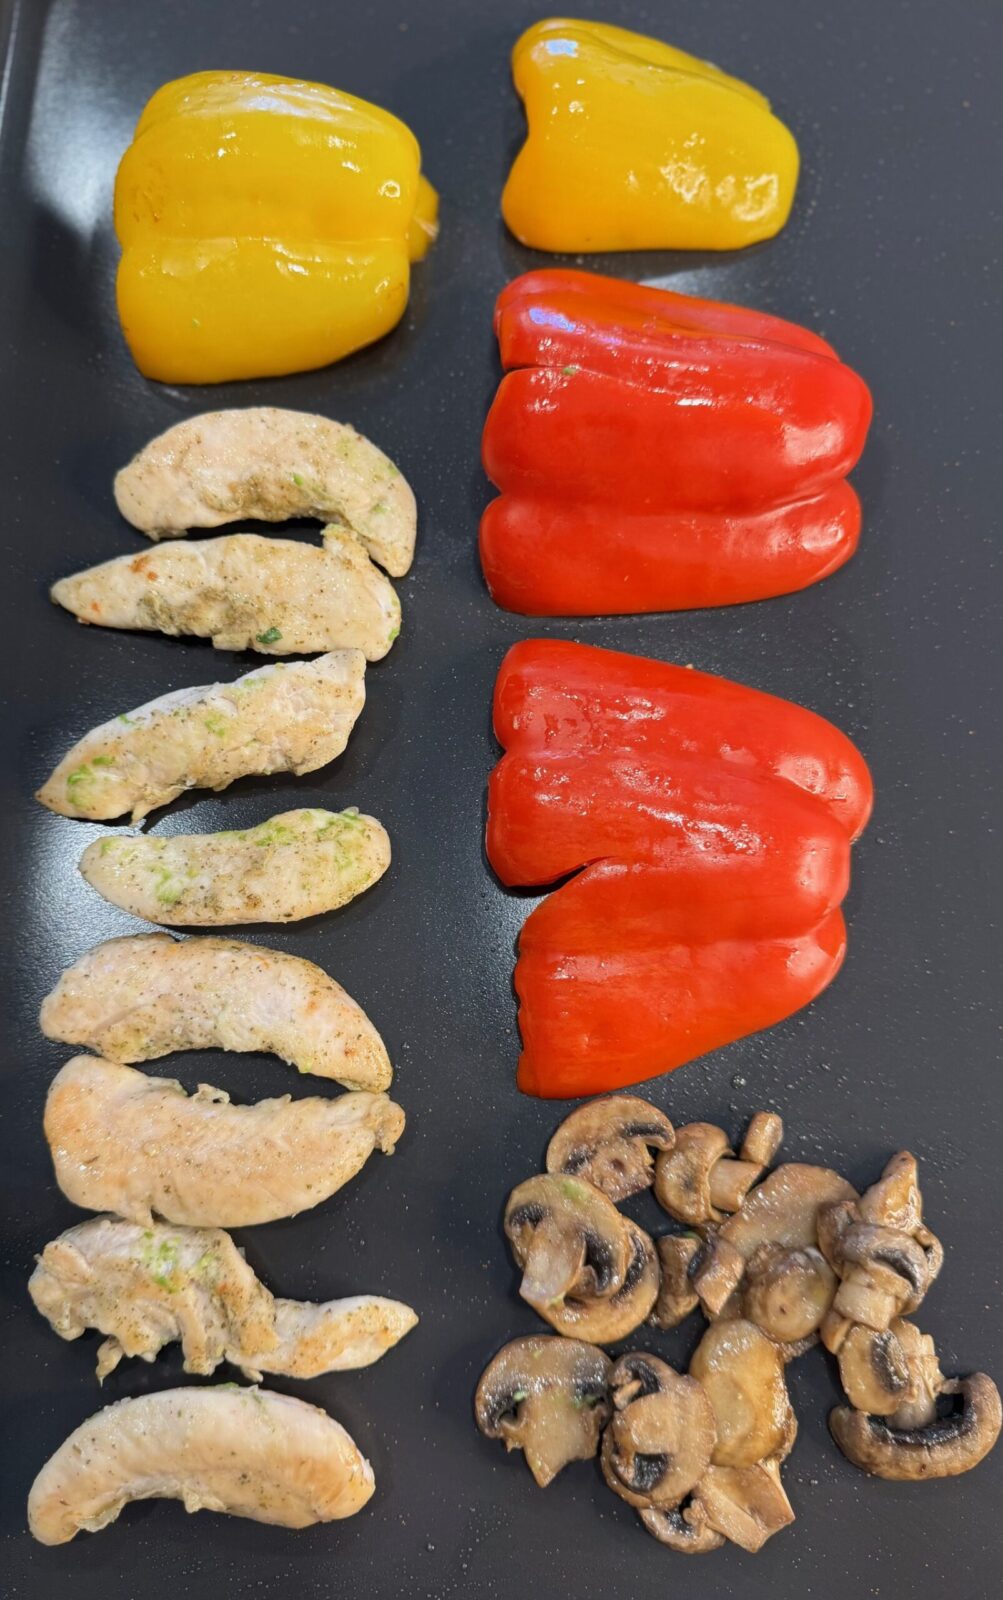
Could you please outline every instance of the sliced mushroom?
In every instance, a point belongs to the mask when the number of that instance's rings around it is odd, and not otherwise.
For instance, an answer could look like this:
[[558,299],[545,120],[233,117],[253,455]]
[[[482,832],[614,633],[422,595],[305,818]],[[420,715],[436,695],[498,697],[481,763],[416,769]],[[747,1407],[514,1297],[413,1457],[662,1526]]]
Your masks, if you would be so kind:
[[709,1465],[716,1438],[714,1413],[701,1385],[691,1377],[684,1376],[656,1357],[632,1351],[619,1359],[609,1377],[613,1414],[603,1436],[601,1458],[603,1474],[610,1488],[633,1507],[668,1509],[678,1505],[694,1488]]
[[742,1315],[738,1290],[744,1276],[746,1265],[744,1257],[730,1243],[715,1236],[694,1272],[694,1279],[700,1301],[709,1321],[728,1315]]
[[738,1212],[726,1220],[717,1231],[708,1258],[695,1275],[695,1286],[710,1316],[717,1315],[730,1294],[740,1287],[746,1265],[764,1246],[791,1252],[816,1247],[819,1221],[823,1209],[837,1202],[856,1200],[856,1191],[837,1172],[808,1164],[787,1163],[775,1169],[753,1190]]
[[593,1100],[576,1110],[560,1125],[549,1144],[546,1159],[547,1172],[578,1176],[592,1183],[616,1203],[651,1186],[655,1174],[651,1149],[670,1150],[676,1137],[671,1121],[661,1112],[639,1097],[622,1095]]
[[908,1152],[899,1152],[887,1163],[880,1180],[854,1204],[828,1208],[820,1218],[819,1244],[841,1280],[833,1305],[834,1316],[822,1334],[829,1349],[838,1350],[850,1324],[862,1323],[878,1331],[886,1330],[894,1318],[918,1308],[944,1261],[941,1243],[922,1222],[922,1202],[915,1158]]
[[707,1525],[747,1552],[757,1553],[774,1533],[794,1522],[795,1515],[780,1480],[779,1464],[775,1459],[743,1467],[711,1466],[701,1480],[694,1498],[703,1509]]
[[991,1378],[979,1372],[967,1378],[945,1382],[942,1393],[958,1397],[960,1404],[950,1415],[936,1416],[925,1428],[893,1428],[886,1419],[846,1407],[835,1408],[828,1419],[831,1431],[844,1456],[865,1472],[893,1481],[914,1481],[959,1475],[975,1467],[995,1445],[1003,1422],[999,1392]]
[[505,1210],[504,1227],[518,1265],[524,1269],[520,1295],[548,1320],[550,1311],[561,1308],[566,1297],[573,1294],[595,1298],[614,1294],[623,1284],[631,1259],[631,1241],[627,1222],[605,1196],[584,1180],[557,1175],[542,1175],[527,1180],[512,1191]]
[[707,1329],[690,1362],[690,1374],[702,1384],[713,1409],[717,1428],[717,1442],[712,1455],[713,1464],[728,1467],[747,1467],[770,1457],[781,1457],[791,1449],[797,1429],[785,1382],[783,1357],[775,1344],[750,1321],[738,1319],[715,1322]]
[[657,1239],[656,1245],[661,1271],[660,1285],[655,1306],[649,1320],[655,1326],[667,1330],[677,1327],[700,1303],[692,1278],[706,1250],[705,1242],[695,1233],[665,1235]]
[[936,1415],[938,1397],[944,1390],[946,1380],[940,1367],[933,1338],[923,1333],[914,1323],[898,1318],[891,1326],[891,1332],[897,1337],[910,1373],[910,1396],[890,1415],[889,1422],[891,1427],[906,1430],[923,1428],[933,1421]]
[[637,1514],[644,1527],[660,1542],[677,1552],[687,1554],[705,1554],[720,1548],[725,1542],[723,1536],[709,1525],[705,1506],[698,1498],[692,1497],[687,1505],[666,1510],[651,1507],[638,1510]]
[[612,1362],[602,1351],[581,1341],[547,1336],[520,1337],[503,1347],[483,1373],[475,1395],[475,1416],[480,1431],[490,1438],[503,1440],[507,1450],[521,1449],[537,1484],[545,1488],[563,1467],[573,1461],[591,1459],[598,1451],[601,1432],[611,1413],[606,1386]]
[[540,1175],[513,1190],[506,1209],[505,1226],[517,1263],[525,1269],[519,1293],[557,1332],[599,1343],[613,1342],[632,1332],[650,1313],[659,1291],[659,1266],[651,1237],[622,1215],[605,1195],[584,1180],[558,1175]]
[[585,1338],[595,1344],[609,1344],[624,1338],[633,1332],[649,1317],[658,1295],[660,1276],[658,1259],[652,1238],[629,1220],[627,1228],[631,1251],[630,1262],[621,1287],[607,1298],[569,1297],[562,1306],[541,1313],[560,1334]]
[[801,1347],[815,1336],[832,1304],[837,1282],[835,1274],[818,1249],[811,1246],[790,1250],[774,1246],[765,1246],[753,1256],[748,1266],[742,1302],[743,1314],[775,1342],[787,1347]]
[[694,1227],[721,1220],[724,1215],[739,1211],[749,1190],[776,1155],[783,1137],[782,1119],[770,1113],[757,1113],[751,1120],[738,1159],[734,1156],[723,1130],[709,1123],[693,1123],[677,1131],[675,1146],[656,1159],[655,1194],[663,1208],[678,1220]]
[[834,1249],[834,1265],[842,1280],[836,1293],[833,1310],[851,1323],[863,1323],[876,1330],[885,1330],[896,1316],[917,1309],[924,1297],[930,1281],[927,1256],[920,1244],[909,1234],[888,1227],[860,1222],[852,1224],[839,1236]]
[[878,1330],[858,1322],[850,1326],[839,1347],[838,1356],[841,1383],[851,1406],[869,1414],[888,1416],[908,1401],[911,1393],[911,1374],[908,1361],[897,1336],[890,1329]]
[[729,1141],[723,1130],[713,1124],[697,1122],[677,1130],[674,1147],[656,1158],[654,1185],[655,1196],[662,1207],[678,1221],[694,1227],[721,1220],[721,1214],[715,1207],[711,1193],[711,1174],[722,1158],[732,1156]]

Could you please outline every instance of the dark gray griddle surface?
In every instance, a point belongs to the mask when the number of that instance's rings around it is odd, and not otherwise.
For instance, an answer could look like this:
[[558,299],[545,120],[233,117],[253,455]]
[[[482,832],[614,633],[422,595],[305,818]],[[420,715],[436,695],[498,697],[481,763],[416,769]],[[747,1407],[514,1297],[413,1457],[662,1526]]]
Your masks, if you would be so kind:
[[[595,10],[709,56],[766,90],[800,139],[804,174],[790,227],[777,240],[742,255],[593,258],[595,268],[760,306],[817,327],[873,384],[877,417],[857,481],[867,517],[860,553],[843,573],[799,597],[713,613],[539,626],[496,610],[480,583],[474,535],[488,488],[478,468],[479,428],[496,379],[490,307],[507,278],[544,260],[505,236],[497,201],[522,125],[507,53],[540,4],[305,0],[26,0],[14,8],[0,164],[0,534],[3,540],[4,1133],[2,1594],[14,1600],[153,1600],[331,1596],[725,1600],[990,1599],[999,1589],[1003,1451],[967,1479],[924,1487],[868,1482],[837,1455],[824,1421],[838,1394],[828,1358],[813,1352],[790,1375],[802,1432],[784,1475],[798,1520],[754,1559],[734,1549],[692,1562],[659,1549],[585,1465],[539,1493],[521,1460],[475,1434],[470,1399],[481,1366],[503,1340],[536,1325],[517,1297],[498,1222],[506,1190],[536,1168],[563,1107],[520,1098],[512,1080],[518,1041],[510,983],[514,934],[532,901],[499,889],[481,848],[492,678],[508,643],[540,631],[691,663],[808,704],[860,741],[877,781],[875,820],[855,853],[848,964],[835,985],[806,1013],[650,1086],[676,1121],[709,1117],[735,1130],[759,1106],[783,1112],[789,1156],[830,1161],[863,1185],[902,1144],[920,1156],[929,1217],[947,1247],[946,1268],[921,1314],[950,1372],[981,1366],[1003,1379],[1000,1279],[999,608],[1001,7],[925,0],[706,0],[679,7],[608,0]],[[250,1259],[279,1294],[386,1292],[420,1308],[420,1329],[374,1369],[291,1387],[339,1416],[374,1462],[378,1491],[354,1521],[295,1534],[155,1503],[128,1509],[114,1529],[46,1551],[25,1532],[24,1500],[35,1472],[67,1433],[102,1403],[180,1380],[177,1352],[94,1383],[95,1336],[63,1345],[31,1310],[24,1288],[36,1250],[79,1216],[56,1191],[40,1125],[46,1086],[68,1052],[39,1038],[36,1007],[62,968],[96,941],[140,926],[99,900],[74,871],[81,850],[100,830],[47,814],[31,796],[68,744],[92,725],[159,693],[250,668],[197,643],[82,628],[46,600],[47,585],[67,571],[146,545],[115,513],[111,475],[150,436],[203,408],[265,401],[350,419],[389,450],[415,485],[422,510],[417,564],[403,583],[404,636],[369,676],[369,703],[343,760],[306,779],[247,782],[156,816],[156,831],[245,826],[292,805],[360,805],[386,822],[396,852],[391,872],[363,901],[325,919],[250,936],[322,962],[368,1008],[389,1043],[409,1124],[399,1149],[314,1213],[242,1235]],[[113,171],[145,99],[165,79],[206,67],[247,67],[327,80],[394,109],[416,129],[442,200],[442,232],[400,328],[375,348],[326,372],[225,388],[173,391],[143,381],[126,355],[114,311]],[[170,1062],[189,1087],[204,1077],[245,1099],[303,1089],[276,1060],[216,1056]],[[685,1359],[691,1334],[639,1341]]]

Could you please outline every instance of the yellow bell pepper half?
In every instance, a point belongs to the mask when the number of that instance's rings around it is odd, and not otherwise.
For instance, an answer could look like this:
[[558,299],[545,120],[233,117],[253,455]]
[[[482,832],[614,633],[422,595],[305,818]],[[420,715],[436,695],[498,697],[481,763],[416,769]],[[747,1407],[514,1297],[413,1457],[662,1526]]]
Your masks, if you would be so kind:
[[552,18],[533,26],[517,41],[512,58],[514,83],[525,105],[529,133],[506,182],[501,208],[507,225],[522,243],[544,250],[570,253],[643,249],[734,249],[775,235],[785,223],[793,201],[799,166],[797,144],[760,92],[711,65],[659,41],[611,25]]
[[408,302],[410,263],[423,257],[436,233],[437,195],[420,171],[420,148],[409,128],[388,112],[328,86],[261,74],[207,71],[168,83],[150,98],[117,171],[114,224],[123,251],[116,284],[120,320],[136,364],[146,376],[171,383],[204,383],[287,373],[326,365],[383,336],[398,322]]

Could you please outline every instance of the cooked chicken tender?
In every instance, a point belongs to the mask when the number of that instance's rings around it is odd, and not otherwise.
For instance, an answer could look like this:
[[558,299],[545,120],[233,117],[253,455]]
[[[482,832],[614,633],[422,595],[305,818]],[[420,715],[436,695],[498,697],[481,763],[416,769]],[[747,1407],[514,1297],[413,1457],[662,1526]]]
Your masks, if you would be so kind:
[[302,1072],[333,1079],[350,1089],[383,1090],[392,1082],[392,1068],[384,1043],[364,1012],[332,978],[306,959],[246,943],[214,937],[179,941],[164,933],[110,939],[88,952],[64,974],[41,1006],[40,1025],[45,1036],[88,1049],[122,1064],[153,1060],[173,1052],[212,1049],[276,1054]]
[[28,1498],[29,1531],[44,1545],[59,1545],[72,1539],[81,1530],[96,1532],[115,1520],[128,1501],[157,1498],[180,1499],[190,1513],[204,1508],[296,1529],[353,1515],[367,1503],[376,1487],[371,1467],[342,1426],[321,1409],[283,1394],[228,1384],[216,1387],[178,1388],[120,1401],[93,1415],[67,1438],[36,1477]]
[[232,1105],[223,1091],[204,1084],[190,1097],[177,1081],[153,1077],[95,1056],[74,1056],[52,1081],[45,1107],[44,1126],[60,1188],[70,1201],[86,1210],[111,1212],[149,1228],[155,1214],[168,1222],[198,1227],[240,1227],[288,1217],[321,1203],[353,1178],[376,1147],[389,1155],[404,1127],[404,1112],[385,1095],[356,1091],[333,1099],[281,1097],[245,1106]]
[[390,841],[380,822],[352,808],[338,814],[319,809],[301,809],[280,814],[251,829],[203,835],[115,836],[94,841],[83,853],[78,867],[87,882],[107,900],[137,917],[169,926],[225,926],[239,923],[291,921],[334,910],[364,892],[383,875],[390,863]]
[[178,536],[194,528],[213,528],[240,518],[273,522],[305,517],[345,525],[363,544],[371,557],[395,577],[407,573],[413,558],[416,530],[416,509],[413,491],[392,461],[353,427],[318,415],[271,407],[252,407],[211,412],[180,422],[150,442],[116,476],[114,490],[119,509],[128,521],[155,540]]
[[370,560],[356,536],[345,528],[325,527],[322,548],[293,540],[244,534],[166,545],[136,556],[121,556],[58,581],[51,590],[51,598],[84,622],[107,627],[209,637],[217,650],[250,650],[278,656],[360,648],[369,661],[385,656],[400,630],[400,603],[390,582]]
[[299,776],[323,766],[342,753],[365,701],[365,657],[359,649],[330,652],[314,661],[266,666],[232,682],[174,691],[93,729],[65,756],[36,797],[51,810],[65,816],[106,821],[130,812],[134,822],[193,787],[221,790],[242,776],[290,771]]
[[36,1307],[61,1337],[71,1341],[93,1327],[107,1336],[98,1353],[97,1371],[100,1382],[126,1356],[152,1361],[164,1345],[181,1340],[186,1372],[207,1375],[226,1360],[257,1381],[264,1372],[305,1379],[331,1371],[361,1368],[374,1363],[415,1326],[418,1317],[409,1306],[386,1298],[363,1296],[316,1304],[274,1298],[254,1273],[228,1234],[220,1229],[178,1228],[158,1223],[146,1228],[107,1215],[79,1224],[46,1245],[27,1287]]

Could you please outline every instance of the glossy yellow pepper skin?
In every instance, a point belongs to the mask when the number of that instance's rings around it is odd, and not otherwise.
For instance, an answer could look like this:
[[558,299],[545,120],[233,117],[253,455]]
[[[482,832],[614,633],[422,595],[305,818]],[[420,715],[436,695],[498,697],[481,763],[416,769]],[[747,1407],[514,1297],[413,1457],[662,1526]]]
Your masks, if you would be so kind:
[[437,196],[420,172],[420,147],[408,127],[386,111],[327,86],[260,74],[208,71],[167,83],[149,100],[117,172],[114,225],[123,251],[116,286],[122,328],[137,365],[146,376],[170,383],[196,384],[287,373],[326,365],[385,335],[401,317],[408,299],[410,264],[424,255],[436,232]]
[[548,251],[570,253],[663,248],[717,250],[738,248],[775,235],[788,219],[800,162],[796,142],[758,91],[709,64],[654,39],[601,23],[551,18],[532,27],[517,41],[512,58],[514,84],[524,102],[529,132],[505,185],[501,207],[507,225],[522,243]]

